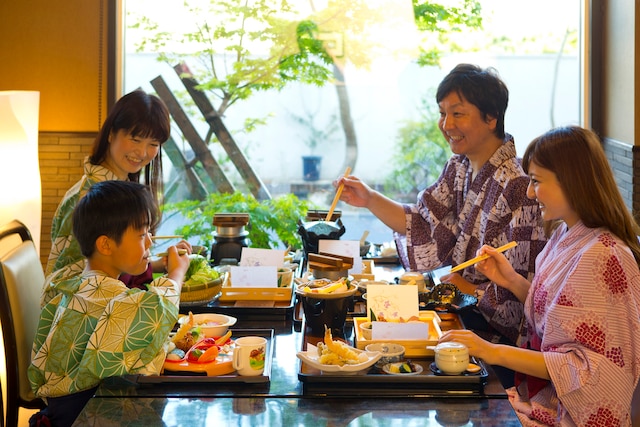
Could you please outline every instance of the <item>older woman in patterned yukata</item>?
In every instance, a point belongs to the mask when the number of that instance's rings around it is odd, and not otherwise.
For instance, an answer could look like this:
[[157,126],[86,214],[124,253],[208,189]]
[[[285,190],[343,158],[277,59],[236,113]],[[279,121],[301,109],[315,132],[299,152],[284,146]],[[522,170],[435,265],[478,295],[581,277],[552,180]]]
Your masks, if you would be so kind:
[[477,269],[499,285],[508,289],[524,302],[528,338],[521,349],[487,342],[469,331],[453,331],[445,333],[441,340],[462,342],[468,346],[470,353],[490,363],[504,366],[517,371],[516,386],[508,390],[509,397],[523,425],[631,426],[632,396],[640,378],[640,260],[639,229],[622,199],[600,141],[592,131],[573,126],[552,130],[534,140],[525,152],[523,164],[530,177],[528,195],[540,204],[544,221],[554,221],[556,227],[546,246],[536,259],[536,273],[532,283],[517,274],[506,258],[487,245],[481,248],[479,254],[487,253],[490,258],[478,264]]
[[78,203],[73,216],[73,233],[86,260],[86,268],[82,274],[56,283],[56,296],[45,305],[41,313],[28,373],[31,386],[36,395],[47,401],[47,407],[31,418],[30,425],[55,426],[59,427],[71,425],[103,378],[136,373],[159,374],[166,356],[166,346],[170,332],[177,321],[180,296],[184,275],[189,265],[188,255],[179,256],[176,246],[169,246],[167,260],[167,275],[153,280],[146,291],[129,288],[118,278],[122,272],[137,276],[146,270],[149,262],[151,239],[150,231],[156,223],[159,213],[149,189],[142,184],[125,181],[110,180],[94,184]]
[[[506,255],[518,273],[529,280],[533,277],[535,258],[546,242],[538,205],[526,197],[528,180],[517,157],[513,138],[504,131],[504,121],[508,100],[508,88],[493,69],[485,69],[469,64],[459,64],[439,84],[436,96],[440,111],[439,127],[454,154],[447,163],[437,182],[420,193],[416,204],[401,204],[372,189],[353,175],[335,180],[335,185],[344,184],[341,200],[354,206],[367,208],[395,232],[396,244],[404,268],[413,271],[427,271],[441,266],[459,264],[473,257],[478,249],[485,244],[497,247],[515,240],[519,245],[508,251]],[[466,312],[465,324],[470,328],[480,332],[488,339],[513,344],[517,342],[523,314],[521,302],[509,291],[492,285],[486,277],[472,266],[465,269],[461,274],[455,273],[442,278],[447,282],[454,284],[463,292],[480,296],[477,307],[471,312]],[[513,373],[499,374],[505,387],[513,384]]]

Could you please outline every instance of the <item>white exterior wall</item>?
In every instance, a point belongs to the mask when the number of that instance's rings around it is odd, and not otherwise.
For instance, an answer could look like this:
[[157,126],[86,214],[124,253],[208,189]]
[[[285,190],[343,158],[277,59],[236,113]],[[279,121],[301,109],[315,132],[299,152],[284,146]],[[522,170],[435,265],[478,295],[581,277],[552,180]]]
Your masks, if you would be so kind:
[[[507,112],[505,130],[514,135],[520,155],[532,138],[554,126],[578,123],[580,115],[580,101],[579,62],[576,56],[563,57],[559,63],[554,102],[552,106],[553,75],[557,59],[555,55],[517,56],[494,56],[464,54],[446,57],[442,62],[442,67],[421,68],[412,63],[384,65],[369,73],[348,69],[345,74],[359,146],[358,159],[353,172],[370,184],[381,183],[389,166],[389,161],[397,131],[403,120],[417,117],[420,98],[428,94],[432,97],[439,82],[457,63],[466,62],[495,67],[510,89],[510,100]],[[270,187],[302,180],[302,155],[310,154],[309,148],[301,142],[305,130],[291,121],[289,111],[300,115],[305,109],[318,112],[318,123],[326,123],[329,116],[337,112],[337,94],[332,84],[322,88],[295,85],[278,92],[258,92],[250,99],[228,109],[224,120],[239,145],[244,148],[251,164],[262,181]],[[125,91],[130,91],[138,87],[153,92],[150,81],[161,73],[171,88],[177,91],[185,90],[170,66],[156,62],[151,55],[131,55],[126,58]],[[321,180],[332,180],[341,174],[345,150],[343,135],[339,131],[338,140],[320,147],[317,151],[323,158]],[[245,118],[270,116],[268,123],[249,135],[233,131],[241,128]],[[208,128],[203,122],[194,120],[203,138]]]

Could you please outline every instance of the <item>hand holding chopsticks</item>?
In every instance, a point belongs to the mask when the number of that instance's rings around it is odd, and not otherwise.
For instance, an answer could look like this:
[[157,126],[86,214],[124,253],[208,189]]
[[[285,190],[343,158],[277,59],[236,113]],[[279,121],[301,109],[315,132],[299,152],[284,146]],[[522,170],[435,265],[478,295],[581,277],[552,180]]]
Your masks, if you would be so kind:
[[[344,183],[341,183],[338,187],[333,201],[329,211],[328,212],[325,221],[330,221],[336,206],[344,187]],[[348,167],[347,167],[344,174],[344,177],[347,177],[350,173],[352,168]]]
[[[449,273],[452,273],[461,270],[467,267],[489,258],[491,256],[484,254],[471,259],[460,264],[452,268]],[[513,241],[495,249],[499,252],[503,252],[506,250],[517,246],[517,242]]]

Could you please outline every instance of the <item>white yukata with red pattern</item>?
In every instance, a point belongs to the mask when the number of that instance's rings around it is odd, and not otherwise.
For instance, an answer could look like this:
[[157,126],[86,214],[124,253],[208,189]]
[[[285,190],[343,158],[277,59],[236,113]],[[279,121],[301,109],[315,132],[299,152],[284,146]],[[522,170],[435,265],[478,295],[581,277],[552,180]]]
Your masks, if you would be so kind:
[[525,303],[525,314],[528,330],[528,347],[542,350],[552,382],[531,377],[519,376],[516,387],[508,390],[510,399],[523,425],[631,426],[630,413],[632,396],[640,376],[640,270],[629,248],[614,235],[602,228],[590,229],[580,222],[569,229],[564,224],[556,230],[536,261],[536,274]]

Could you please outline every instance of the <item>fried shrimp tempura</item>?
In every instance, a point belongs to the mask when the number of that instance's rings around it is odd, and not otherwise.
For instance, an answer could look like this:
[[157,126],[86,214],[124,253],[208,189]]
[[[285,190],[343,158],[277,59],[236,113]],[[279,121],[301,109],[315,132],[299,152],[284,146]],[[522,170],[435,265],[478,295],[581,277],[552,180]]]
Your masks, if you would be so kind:
[[194,320],[193,313],[189,311],[189,321],[183,323],[173,336],[172,341],[176,346],[184,351],[190,350],[188,349],[196,343],[195,339],[190,331],[194,324]]
[[[367,355],[360,355],[347,345],[340,341],[333,341],[330,329],[327,328],[325,333],[324,342],[318,342],[318,351],[319,361],[321,364],[334,365],[357,364],[366,361]],[[364,356],[364,360],[361,360],[361,356]]]

